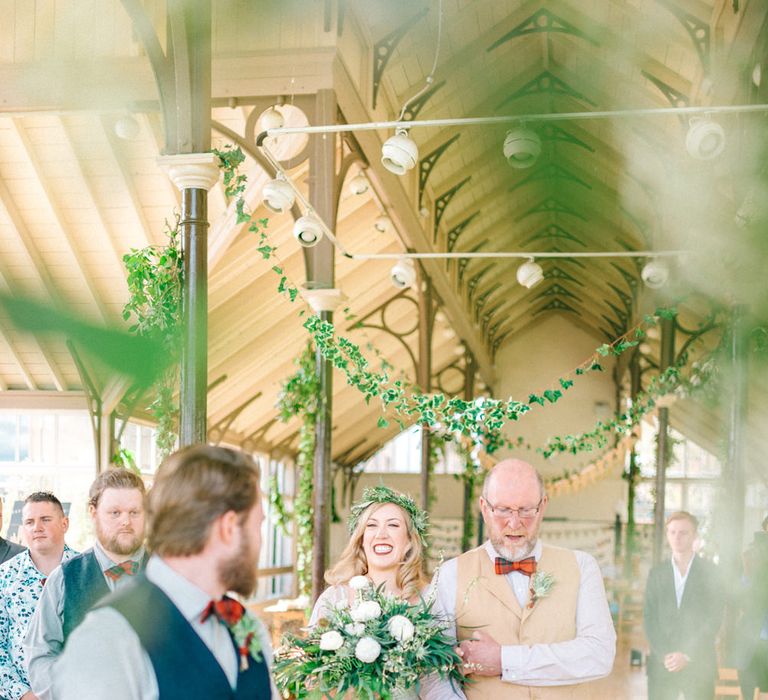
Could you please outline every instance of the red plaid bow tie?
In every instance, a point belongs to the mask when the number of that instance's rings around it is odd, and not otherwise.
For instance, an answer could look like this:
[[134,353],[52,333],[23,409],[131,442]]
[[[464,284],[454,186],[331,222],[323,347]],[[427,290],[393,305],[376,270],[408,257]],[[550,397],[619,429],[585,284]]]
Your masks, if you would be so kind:
[[536,561],[534,557],[530,557],[517,561],[509,561],[503,558],[497,557],[494,563],[495,569],[495,573],[499,575],[504,575],[515,571],[519,571],[528,576],[532,576],[536,571]]
[[203,623],[212,615],[216,617],[219,621],[228,626],[237,624],[244,615],[245,609],[243,605],[238,601],[225,595],[221,600],[215,601],[211,600],[202,613],[199,621]]
[[137,561],[127,560],[109,568],[103,573],[114,581],[116,581],[124,575],[132,576],[137,574],[139,569],[139,564]]

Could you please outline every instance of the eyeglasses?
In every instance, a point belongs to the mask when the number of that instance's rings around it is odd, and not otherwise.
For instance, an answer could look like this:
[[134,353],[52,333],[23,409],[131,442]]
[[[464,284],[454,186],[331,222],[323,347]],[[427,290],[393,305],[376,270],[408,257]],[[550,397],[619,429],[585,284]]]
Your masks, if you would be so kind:
[[490,509],[492,514],[497,518],[501,520],[507,520],[515,516],[522,520],[534,518],[539,512],[543,499],[543,497],[535,507],[513,508],[494,506],[491,502],[486,499],[485,501]]

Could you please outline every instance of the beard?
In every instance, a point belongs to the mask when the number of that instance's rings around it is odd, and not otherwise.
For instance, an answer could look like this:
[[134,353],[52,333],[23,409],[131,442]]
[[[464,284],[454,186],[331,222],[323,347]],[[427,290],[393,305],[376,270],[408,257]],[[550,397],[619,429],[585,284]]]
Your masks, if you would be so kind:
[[254,554],[251,539],[241,527],[241,539],[240,546],[237,552],[229,558],[218,563],[218,575],[226,590],[234,592],[246,597],[251,595],[255,589],[257,581],[257,559]]
[[535,547],[537,540],[536,536],[527,539],[518,546],[514,547],[507,545],[502,536],[497,538],[491,537],[490,539],[491,543],[498,554],[509,561],[518,561],[527,557],[532,553]]
[[109,552],[123,556],[131,555],[139,549],[143,540],[143,535],[139,535],[132,528],[129,530],[123,530],[113,535],[108,535],[101,526],[97,518],[95,524],[96,536],[103,549]]

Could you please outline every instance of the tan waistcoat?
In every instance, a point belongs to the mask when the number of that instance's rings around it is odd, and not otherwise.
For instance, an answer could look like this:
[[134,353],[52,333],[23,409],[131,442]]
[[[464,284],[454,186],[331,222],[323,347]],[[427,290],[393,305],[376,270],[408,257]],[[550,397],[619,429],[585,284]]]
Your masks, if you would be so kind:
[[[544,545],[538,565],[538,570],[553,574],[555,582],[548,596],[539,598],[532,607],[526,606],[522,609],[506,577],[495,574],[493,564],[484,547],[479,547],[458,557],[457,598],[456,602],[457,636],[460,641],[471,637],[475,629],[482,629],[502,645],[552,643],[574,639],[576,632],[576,615],[580,578],[580,572],[575,555],[571,550]],[[471,675],[475,682],[464,687],[468,700],[537,700],[590,698],[587,684],[560,686],[525,686],[495,678]]]

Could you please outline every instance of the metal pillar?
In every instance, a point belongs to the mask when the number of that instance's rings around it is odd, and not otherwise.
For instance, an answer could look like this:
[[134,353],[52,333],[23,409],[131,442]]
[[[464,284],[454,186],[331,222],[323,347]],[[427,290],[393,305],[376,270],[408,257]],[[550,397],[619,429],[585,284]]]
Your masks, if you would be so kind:
[[[431,389],[432,361],[432,335],[434,316],[431,281],[425,274],[421,279],[419,293],[419,351],[417,384],[424,393],[428,393]],[[421,425],[421,488],[422,508],[426,511],[430,511],[430,428],[426,425]]]
[[732,310],[731,319],[731,341],[729,349],[732,381],[728,421],[729,429],[727,457],[721,477],[721,490],[726,527],[721,528],[721,560],[726,570],[737,571],[739,567],[743,545],[745,490],[744,447],[744,429],[746,421],[747,399],[748,348],[747,343],[746,310],[743,305],[735,305]]
[[[628,579],[632,574],[632,561],[636,546],[635,539],[635,525],[634,502],[637,481],[639,474],[639,467],[637,463],[637,454],[635,445],[633,444],[630,451],[629,460],[628,486],[627,495],[627,524],[625,546],[625,556],[624,573]],[[630,396],[633,406],[642,387],[641,386],[640,353],[636,350],[633,354],[629,367],[630,377]]]
[[[653,557],[653,564],[660,562],[663,550],[665,523],[665,502],[666,470],[668,463],[669,441],[668,429],[669,425],[669,408],[661,407],[658,411],[658,432],[656,460]],[[663,318],[661,322],[661,342],[659,371],[663,372],[673,364],[675,353],[675,319]]]
[[[316,367],[320,388],[320,392],[315,435],[316,439],[313,472],[313,541],[312,564],[312,601],[317,600],[324,587],[324,577],[329,555],[329,530],[331,502],[332,458],[331,441],[332,419],[332,365],[316,350]],[[334,227],[335,192],[335,136],[321,134],[312,136],[310,166],[309,199],[317,215]],[[304,250],[307,286],[313,288],[334,288],[334,246],[324,238],[317,246]],[[337,111],[335,95],[332,90],[319,90],[316,96],[315,115],[315,124],[335,124]],[[322,320],[332,323],[333,311],[319,311]]]
[[[476,480],[478,476],[475,472],[473,464],[471,476],[465,477],[463,485],[463,501],[462,508],[463,522],[465,525],[462,535],[462,551],[466,551],[472,547],[471,537],[466,528],[466,525],[475,503],[475,494]],[[464,376],[464,401],[472,401],[474,397],[474,382],[476,367],[473,356],[469,353],[466,358]]]

